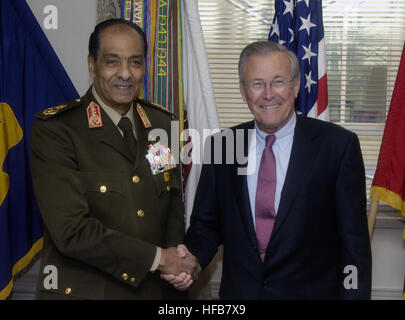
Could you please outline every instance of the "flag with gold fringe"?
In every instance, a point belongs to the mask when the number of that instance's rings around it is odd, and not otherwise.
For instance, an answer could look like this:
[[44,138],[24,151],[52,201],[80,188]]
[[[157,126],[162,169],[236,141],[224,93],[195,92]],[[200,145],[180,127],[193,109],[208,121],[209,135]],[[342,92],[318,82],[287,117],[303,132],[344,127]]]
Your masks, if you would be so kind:
[[[405,217],[405,119],[405,42],[404,45],[393,92],[390,106],[386,122],[376,170],[370,191],[370,199],[376,201],[383,201],[388,205],[398,210]],[[403,294],[403,300],[405,300],[405,281],[404,279]],[[403,236],[405,240],[405,229]]]
[[29,168],[30,132],[34,118],[33,114],[45,108],[74,98],[78,95],[41,28],[35,18],[25,0],[0,0],[0,164],[0,299],[6,299],[12,293],[14,277],[26,268],[33,260],[42,247],[43,242],[42,233],[42,222],[35,202]]
[[386,122],[376,170],[370,192],[370,199],[384,202],[388,205],[400,211],[400,213],[405,217],[405,122],[405,43],[404,46],[398,71],[396,81]]

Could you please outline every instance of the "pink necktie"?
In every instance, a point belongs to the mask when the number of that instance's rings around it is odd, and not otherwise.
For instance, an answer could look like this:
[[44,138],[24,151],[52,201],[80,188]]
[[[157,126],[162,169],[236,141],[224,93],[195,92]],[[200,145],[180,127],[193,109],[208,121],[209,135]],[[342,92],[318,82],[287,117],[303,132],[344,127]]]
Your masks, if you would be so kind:
[[256,234],[258,248],[262,261],[264,261],[266,250],[274,224],[275,218],[274,200],[275,196],[276,180],[276,164],[274,154],[272,150],[272,145],[276,139],[275,135],[268,135],[266,138],[266,145],[262,155],[259,170],[255,206]]

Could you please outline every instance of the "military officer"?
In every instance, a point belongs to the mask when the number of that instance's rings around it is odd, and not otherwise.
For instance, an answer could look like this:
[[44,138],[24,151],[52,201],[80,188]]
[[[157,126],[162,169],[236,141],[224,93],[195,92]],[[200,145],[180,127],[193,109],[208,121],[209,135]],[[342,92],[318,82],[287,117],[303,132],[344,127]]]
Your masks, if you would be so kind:
[[[200,267],[193,256],[179,257],[175,247],[184,241],[184,221],[179,170],[170,153],[170,124],[173,114],[145,100],[138,98],[144,75],[147,46],[145,35],[136,25],[120,19],[111,19],[97,25],[90,38],[88,63],[89,71],[94,83],[83,97],[63,105],[49,108],[38,114],[32,130],[31,147],[31,164],[35,195],[44,221],[44,245],[37,291],[37,299],[159,299],[184,298],[183,294],[159,277],[159,272],[176,274],[183,272],[196,275]],[[168,146],[161,141],[150,141],[149,133],[156,128],[163,129],[169,136]],[[57,273],[57,283],[51,283],[47,277],[46,266],[53,266]]]

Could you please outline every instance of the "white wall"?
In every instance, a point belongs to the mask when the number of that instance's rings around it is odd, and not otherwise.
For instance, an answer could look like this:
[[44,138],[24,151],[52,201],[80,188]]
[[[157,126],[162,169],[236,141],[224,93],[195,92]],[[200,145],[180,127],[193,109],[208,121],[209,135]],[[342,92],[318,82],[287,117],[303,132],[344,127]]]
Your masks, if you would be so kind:
[[372,242],[373,264],[372,285],[373,289],[372,294],[373,299],[401,299],[405,273],[405,242],[403,239],[403,233],[404,223],[398,223],[398,228],[376,228]]
[[[97,0],[35,0],[26,0],[53,47],[79,94],[83,96],[92,82],[89,76],[87,65],[88,45],[89,37],[96,24],[97,8]],[[54,5],[57,9],[58,17],[57,21],[58,26],[57,30],[51,29],[48,30],[44,28],[44,19],[49,15],[44,13],[44,8],[49,5]]]

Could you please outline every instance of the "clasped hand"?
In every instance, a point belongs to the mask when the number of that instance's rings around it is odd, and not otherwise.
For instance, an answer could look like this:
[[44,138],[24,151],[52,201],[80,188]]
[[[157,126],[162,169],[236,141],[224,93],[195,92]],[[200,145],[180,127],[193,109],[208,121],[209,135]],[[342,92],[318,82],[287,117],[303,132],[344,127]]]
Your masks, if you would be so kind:
[[198,278],[201,268],[195,256],[191,254],[187,248],[183,245],[180,245],[176,248],[172,247],[167,249],[162,249],[162,254],[159,266],[158,268],[161,272],[161,277],[173,285],[176,289],[181,290],[187,290],[193,283]]

